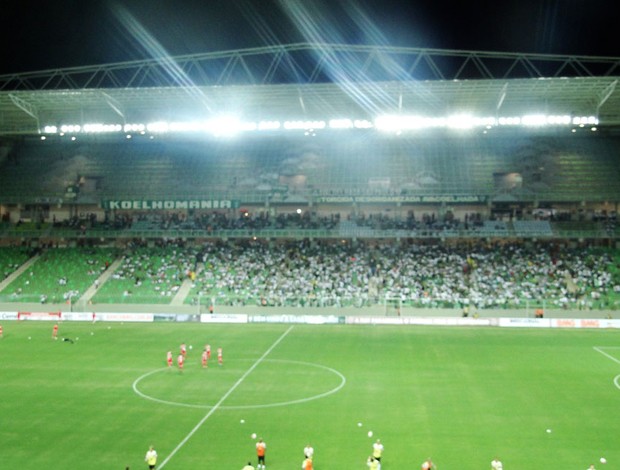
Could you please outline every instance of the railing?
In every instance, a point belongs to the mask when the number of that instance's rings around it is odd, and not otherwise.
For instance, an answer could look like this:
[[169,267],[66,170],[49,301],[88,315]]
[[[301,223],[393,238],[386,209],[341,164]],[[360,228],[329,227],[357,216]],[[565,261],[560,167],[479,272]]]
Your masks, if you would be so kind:
[[[488,298],[478,303],[465,299],[448,300],[429,297],[420,297],[398,298],[386,296],[367,297],[363,296],[313,296],[299,297],[284,295],[269,295],[265,297],[248,295],[218,294],[198,294],[192,291],[184,300],[183,306],[195,308],[196,312],[207,312],[212,304],[216,309],[221,306],[232,307],[283,307],[296,309],[357,308],[379,307],[387,315],[399,315],[401,310],[412,309],[452,309],[469,316],[475,316],[477,312],[492,310],[517,310],[529,312],[533,317],[537,311],[558,310],[585,311],[620,311],[620,296],[606,296],[596,300],[587,299],[567,300],[545,298],[537,299],[513,299],[509,300]],[[46,305],[64,304],[67,310],[87,310],[95,304],[100,310],[103,306],[113,304],[128,305],[172,305],[173,297],[163,297],[156,295],[138,295],[97,297],[95,302],[84,302],[76,298],[65,299],[61,294],[50,294],[42,303],[40,295],[7,294],[3,293],[0,297],[0,303],[9,304],[39,304],[43,310]]]
[[164,230],[156,229],[142,230],[93,228],[84,230],[66,228],[18,229],[11,227],[0,231],[0,238],[9,239],[65,239],[70,240],[103,238],[108,239],[154,239],[175,238],[198,239],[211,238],[226,239],[230,238],[287,239],[404,239],[412,238],[425,239],[486,238],[562,239],[607,239],[616,240],[620,239],[619,229],[609,231],[599,228],[584,230],[556,230],[552,223],[553,233],[516,231],[514,229],[502,230],[472,229],[451,229],[441,230],[431,229],[403,230],[383,230],[360,227],[341,229],[273,229],[251,230],[247,229],[225,230],[190,230],[170,229]]

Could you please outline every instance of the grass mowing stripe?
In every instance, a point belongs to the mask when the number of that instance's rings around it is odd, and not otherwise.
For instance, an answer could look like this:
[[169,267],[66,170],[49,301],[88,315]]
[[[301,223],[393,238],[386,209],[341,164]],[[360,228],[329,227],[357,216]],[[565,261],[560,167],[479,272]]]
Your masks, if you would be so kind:
[[249,369],[244,373],[208,412],[189,433],[173,450],[159,466],[160,470],[163,469],[168,462],[185,444],[196,432],[204,423],[220,406],[228,397],[243,381],[267,356],[288,334],[293,329],[292,325],[279,337]]

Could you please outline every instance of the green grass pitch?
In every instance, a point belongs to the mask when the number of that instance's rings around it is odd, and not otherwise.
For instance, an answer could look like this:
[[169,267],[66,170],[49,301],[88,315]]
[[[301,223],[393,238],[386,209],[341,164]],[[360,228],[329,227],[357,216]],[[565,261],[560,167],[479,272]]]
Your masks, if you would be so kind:
[[[48,322],[3,322],[4,336],[0,341],[0,467],[8,469],[145,469],[144,455],[151,443],[159,453],[158,468],[239,470],[249,461],[256,464],[254,432],[267,443],[267,469],[301,469],[303,447],[309,443],[315,448],[315,470],[362,469],[377,437],[385,446],[382,470],[419,469],[422,461],[430,456],[440,470],[490,469],[490,461],[498,455],[507,470],[542,468],[549,470],[586,469],[592,462],[599,468],[620,468],[620,333],[610,330],[561,330],[478,328],[260,324],[220,325],[169,323],[61,323],[59,336],[74,339],[74,343],[51,340],[52,324]],[[192,346],[183,373],[165,368],[165,353],[169,348],[176,356],[182,341]],[[208,370],[200,366],[200,353],[206,342],[214,349]],[[221,346],[224,352],[224,365],[219,367],[214,353]]]

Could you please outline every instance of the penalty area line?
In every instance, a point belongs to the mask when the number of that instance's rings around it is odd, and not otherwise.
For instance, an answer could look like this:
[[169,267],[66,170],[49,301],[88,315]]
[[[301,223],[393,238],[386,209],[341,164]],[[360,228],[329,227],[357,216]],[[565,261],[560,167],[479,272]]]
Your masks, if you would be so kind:
[[600,347],[594,346],[593,349],[611,360],[619,364],[620,364],[620,360],[619,360],[613,356],[603,351],[602,348],[609,349],[614,347]]
[[173,450],[158,467],[160,470],[163,469],[173,456],[181,449],[206,421],[221,405],[230,395],[244,380],[267,356],[288,334],[294,327],[290,326],[267,350],[231,387],[209,411],[188,434]]

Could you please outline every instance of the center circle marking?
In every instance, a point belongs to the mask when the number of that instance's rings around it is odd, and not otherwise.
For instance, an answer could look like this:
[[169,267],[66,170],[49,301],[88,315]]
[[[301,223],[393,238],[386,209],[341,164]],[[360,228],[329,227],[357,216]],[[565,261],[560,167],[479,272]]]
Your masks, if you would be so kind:
[[[332,368],[318,364],[300,361],[271,359],[264,359],[263,362],[274,362],[300,365],[322,369],[334,374],[340,378],[340,383],[332,389],[322,393],[307,397],[294,400],[264,404],[246,405],[235,405],[229,406],[220,404],[219,409],[252,409],[276,407],[308,402],[328,396],[337,392],[346,384],[346,379],[344,375],[338,371]],[[216,405],[210,405],[192,404],[172,401],[160,399],[146,394],[139,390],[139,385],[142,380],[153,375],[167,370],[169,368],[165,367],[151,371],[139,377],[133,382],[132,387],[135,393],[142,398],[167,405],[184,407],[202,409],[211,409]]]

